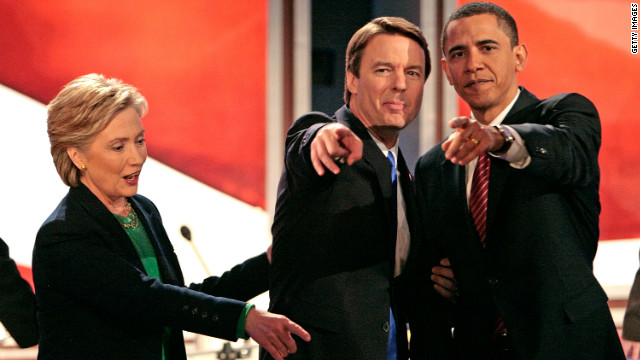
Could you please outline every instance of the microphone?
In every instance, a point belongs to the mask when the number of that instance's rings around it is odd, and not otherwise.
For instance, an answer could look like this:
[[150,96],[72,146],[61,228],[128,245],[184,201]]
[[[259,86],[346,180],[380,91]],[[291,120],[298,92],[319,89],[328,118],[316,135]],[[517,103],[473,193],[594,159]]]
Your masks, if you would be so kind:
[[206,264],[194,242],[192,240],[192,236],[190,228],[186,225],[182,225],[180,228],[180,232],[182,236],[191,246],[199,261],[207,276],[211,276],[211,273]]
[[191,237],[191,233],[190,229],[186,225],[182,225],[180,229],[181,234],[187,241],[191,242],[192,238]]

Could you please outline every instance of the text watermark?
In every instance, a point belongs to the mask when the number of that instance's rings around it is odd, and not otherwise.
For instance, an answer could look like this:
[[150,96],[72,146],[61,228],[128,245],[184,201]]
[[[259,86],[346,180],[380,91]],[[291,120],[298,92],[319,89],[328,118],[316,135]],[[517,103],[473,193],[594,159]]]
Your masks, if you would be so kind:
[[638,54],[638,3],[631,3],[631,8],[630,6],[631,12],[630,20],[631,28],[631,54]]

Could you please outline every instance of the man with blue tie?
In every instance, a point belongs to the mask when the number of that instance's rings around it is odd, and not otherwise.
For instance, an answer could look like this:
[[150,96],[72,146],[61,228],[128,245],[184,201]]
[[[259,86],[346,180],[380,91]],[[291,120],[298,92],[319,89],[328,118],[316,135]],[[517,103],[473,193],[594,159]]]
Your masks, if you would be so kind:
[[313,340],[308,343],[298,342],[298,352],[287,359],[365,359],[369,360],[406,359],[408,354],[403,298],[397,295],[402,291],[402,272],[409,258],[409,251],[417,223],[412,178],[398,146],[398,133],[414,119],[420,110],[424,84],[431,70],[427,44],[419,28],[402,18],[385,17],[372,20],[353,35],[347,48],[345,90],[345,104],[333,117],[317,112],[304,115],[294,123],[287,135],[284,168],[280,181],[273,229],[273,255],[270,273],[270,309],[289,317],[309,331]]

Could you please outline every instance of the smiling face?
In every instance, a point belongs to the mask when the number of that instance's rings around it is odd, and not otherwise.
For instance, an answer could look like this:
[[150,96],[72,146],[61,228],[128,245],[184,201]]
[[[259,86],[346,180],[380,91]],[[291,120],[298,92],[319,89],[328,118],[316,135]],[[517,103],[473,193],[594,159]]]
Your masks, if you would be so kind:
[[68,148],[68,153],[75,165],[83,170],[80,180],[112,212],[119,212],[125,204],[125,197],[130,197],[136,194],[140,171],[147,157],[147,151],[144,136],[144,130],[140,119],[135,109],[130,107],[119,112],[111,121],[108,126],[95,137],[86,150],[82,151],[75,148]]
[[399,131],[411,123],[420,110],[425,79],[425,55],[424,51],[417,42],[407,37],[400,35],[379,34],[373,37],[364,49],[361,61],[359,78],[347,71],[347,85],[351,95],[349,106],[354,115],[380,140],[390,149],[396,143]]
[[511,46],[509,37],[505,34],[495,15],[491,14],[480,14],[451,21],[446,29],[447,37],[444,47],[445,57],[442,61],[442,66],[449,82],[460,96],[468,103],[477,119],[486,124],[490,123],[499,113],[507,107],[517,94],[518,86],[516,73],[522,70],[526,62],[527,52],[524,45]]

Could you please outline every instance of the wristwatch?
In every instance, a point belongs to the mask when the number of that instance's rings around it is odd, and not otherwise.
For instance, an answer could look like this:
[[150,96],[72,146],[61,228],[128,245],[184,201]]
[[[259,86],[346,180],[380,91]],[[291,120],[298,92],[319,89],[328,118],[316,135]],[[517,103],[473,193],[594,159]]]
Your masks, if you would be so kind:
[[504,142],[501,148],[497,149],[499,150],[492,151],[492,153],[497,154],[502,154],[507,152],[510,148],[513,143],[514,143],[515,139],[512,135],[508,127],[505,127],[501,125],[493,125],[498,131],[503,138]]

